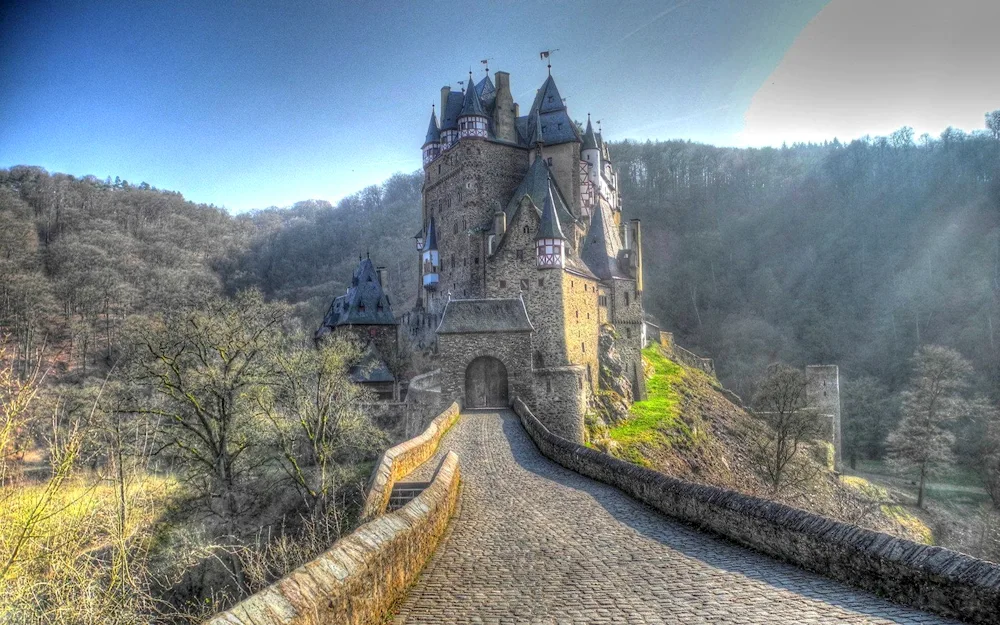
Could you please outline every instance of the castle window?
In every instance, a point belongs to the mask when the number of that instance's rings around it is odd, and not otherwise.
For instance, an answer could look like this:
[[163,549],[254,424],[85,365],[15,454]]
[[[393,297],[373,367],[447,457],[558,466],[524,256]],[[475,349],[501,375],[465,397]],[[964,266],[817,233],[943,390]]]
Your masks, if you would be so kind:
[[501,289],[506,288],[506,281],[504,280],[500,280],[499,282],[499,286]]
[[529,280],[527,279],[521,279],[520,282],[520,287],[522,291],[528,291],[529,289]]
[[552,166],[553,164],[553,159],[552,157],[548,157],[547,156],[546,161],[549,166]]
[[582,378],[578,378],[578,382],[579,390],[583,390],[583,380]]
[[474,264],[478,265],[480,260],[479,257],[475,257],[474,262]]
[[630,304],[630,298],[628,293],[624,293],[624,300],[625,306],[629,306]]
[[523,254],[523,249],[517,249],[516,252],[516,259],[519,260],[523,260],[524,252]]
[[530,231],[528,224],[523,227],[523,233],[527,234],[531,232]]
[[552,391],[552,389],[551,380],[546,380],[546,392],[551,393]]
[[590,314],[588,311],[587,316],[588,321],[590,318]]
[[578,319],[579,319],[579,310],[576,310],[575,313],[575,318]]
[[571,280],[571,285],[570,283],[571,289],[572,290],[574,290],[575,286],[575,281]]
[[453,226],[453,234],[458,234],[459,230],[459,226],[458,222],[455,222]]
[[581,348],[582,352],[586,353],[586,347],[585,342],[581,342]]
[[538,286],[541,287],[545,286],[544,285],[544,280],[543,278],[539,278],[538,282]]
[[[536,351],[534,355],[535,367],[538,368],[544,368],[544,359],[543,355],[540,351]],[[550,383],[549,384],[549,390],[551,390]]]
[[441,164],[439,164],[437,169],[437,173],[440,174],[441,172]]
[[626,328],[626,336],[627,338],[631,338],[631,330],[630,328]]

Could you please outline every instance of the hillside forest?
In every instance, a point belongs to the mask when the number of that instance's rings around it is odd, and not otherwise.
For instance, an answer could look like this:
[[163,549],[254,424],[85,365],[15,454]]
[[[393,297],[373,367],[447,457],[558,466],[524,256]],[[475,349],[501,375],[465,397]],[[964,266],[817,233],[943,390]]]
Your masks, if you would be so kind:
[[[350,529],[371,464],[392,440],[369,408],[372,399],[346,379],[357,346],[345,343],[317,350],[310,338],[332,298],[345,290],[360,255],[390,269],[390,296],[397,315],[411,306],[417,283],[413,236],[419,227],[422,173],[400,174],[332,204],[316,200],[236,214],[143,183],[52,173],[30,165],[0,170],[0,523],[0,618],[11,623],[192,622],[267,584]],[[1000,113],[984,131],[916,137],[908,127],[884,137],[757,149],[717,147],[681,141],[612,143],[609,147],[621,180],[625,217],[642,219],[646,312],[682,346],[714,360],[721,383],[751,404],[773,365],[838,364],[844,398],[845,462],[894,461],[921,432],[933,434],[935,454],[927,470],[960,467],[991,488],[1000,507]],[[915,424],[911,418],[935,362],[949,366],[948,408],[935,423]]]

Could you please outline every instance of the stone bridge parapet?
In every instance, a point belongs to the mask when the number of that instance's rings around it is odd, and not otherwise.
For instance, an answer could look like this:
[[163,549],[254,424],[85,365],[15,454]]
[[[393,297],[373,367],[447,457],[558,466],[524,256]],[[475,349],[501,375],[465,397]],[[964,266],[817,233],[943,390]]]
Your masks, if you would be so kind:
[[520,398],[514,400],[514,408],[527,432],[542,454],[568,469],[613,486],[669,516],[711,532],[768,555],[864,589],[891,600],[973,623],[1000,623],[1000,566],[940,547],[924,545],[844,523],[775,502],[724,489],[687,482],[621,460],[557,436],[538,421]]
[[436,417],[421,435],[398,444],[383,453],[379,463],[373,471],[361,516],[363,522],[374,519],[386,510],[394,484],[433,456],[443,435],[458,419],[460,412],[458,403],[453,403]]
[[442,461],[430,486],[401,509],[382,515],[339,540],[323,555],[297,569],[277,582],[209,620],[203,625],[323,625],[331,623],[350,625],[374,625],[382,623],[392,606],[401,599],[439,543],[454,511],[459,493],[459,475],[458,456],[451,451]]

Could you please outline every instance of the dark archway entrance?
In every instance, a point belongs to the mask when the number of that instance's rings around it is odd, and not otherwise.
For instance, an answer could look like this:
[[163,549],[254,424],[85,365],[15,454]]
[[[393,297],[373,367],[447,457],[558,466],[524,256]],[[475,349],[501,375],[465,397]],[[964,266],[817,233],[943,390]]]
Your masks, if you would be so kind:
[[465,405],[469,408],[488,408],[507,407],[509,403],[508,398],[508,376],[506,368],[500,360],[489,356],[483,356],[475,359],[468,365],[465,375]]

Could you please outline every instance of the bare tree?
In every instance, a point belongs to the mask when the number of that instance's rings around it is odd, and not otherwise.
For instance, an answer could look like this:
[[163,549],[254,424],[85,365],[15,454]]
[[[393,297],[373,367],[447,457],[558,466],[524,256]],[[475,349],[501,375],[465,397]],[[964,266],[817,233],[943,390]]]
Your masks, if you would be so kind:
[[303,344],[281,356],[274,404],[266,408],[278,439],[283,469],[303,495],[307,505],[314,515],[337,515],[338,511],[331,508],[330,499],[356,468],[358,462],[382,449],[386,442],[385,434],[371,421],[374,407],[374,393],[350,381],[349,370],[361,354],[356,342],[343,339],[329,339],[316,349]]
[[809,462],[802,462],[801,451],[819,435],[818,415],[806,404],[806,379],[803,372],[785,365],[777,364],[770,367],[754,398],[752,411],[761,426],[755,438],[755,456],[759,467],[773,491],[777,492],[787,487],[800,484],[811,479],[815,471],[810,470]]
[[912,360],[913,370],[908,389],[903,392],[901,405],[902,419],[898,427],[889,437],[890,460],[905,470],[917,470],[919,477],[917,507],[923,507],[926,478],[934,469],[952,461],[951,447],[955,436],[945,428],[947,424],[961,416],[966,407],[960,393],[966,386],[973,368],[957,351],[944,347],[931,345],[918,348]]
[[259,292],[247,291],[232,299],[213,299],[203,308],[194,308],[169,316],[163,324],[149,324],[138,331],[135,338],[138,349],[132,368],[133,381],[147,383],[157,400],[138,407],[138,411],[160,417],[164,451],[169,451],[179,462],[191,486],[202,495],[209,511],[224,520],[231,533],[235,533],[234,522],[240,514],[239,485],[260,463],[254,452],[261,448],[262,427],[267,414],[260,407],[269,403],[270,385],[277,379],[277,354],[283,341],[288,312],[285,306],[265,303]]

